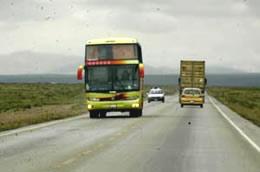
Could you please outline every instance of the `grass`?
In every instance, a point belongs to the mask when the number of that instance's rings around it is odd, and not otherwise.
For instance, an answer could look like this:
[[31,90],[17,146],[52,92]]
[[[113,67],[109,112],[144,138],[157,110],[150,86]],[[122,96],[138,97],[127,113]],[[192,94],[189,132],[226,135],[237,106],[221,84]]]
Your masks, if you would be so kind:
[[0,84],[0,131],[16,128],[32,124],[34,124],[52,120],[61,119],[67,117],[75,116],[87,112],[84,103],[84,86],[81,84]]
[[236,112],[243,117],[251,121],[257,125],[260,126],[260,88],[248,88],[228,87],[213,87],[208,89],[208,93],[216,98],[221,102],[226,105],[234,111]]
[[[83,84],[51,84],[36,83],[32,84],[0,84],[0,131],[8,130],[25,126],[38,123],[70,117],[74,116],[79,115],[87,111],[85,104],[85,93]],[[165,91],[167,95],[175,93],[175,87],[171,86],[160,86]],[[145,86],[145,94],[153,86],[149,86]]]

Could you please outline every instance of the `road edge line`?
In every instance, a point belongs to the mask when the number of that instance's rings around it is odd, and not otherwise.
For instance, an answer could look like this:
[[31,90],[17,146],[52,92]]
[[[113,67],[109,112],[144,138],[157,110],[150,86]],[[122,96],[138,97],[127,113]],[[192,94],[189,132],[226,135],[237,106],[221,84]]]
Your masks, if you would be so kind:
[[[9,136],[25,132],[32,131],[39,129],[45,128],[51,126],[62,123],[67,122],[68,122],[79,119],[86,117],[87,114],[88,116],[88,112],[87,112],[83,114],[78,116],[66,118],[52,121],[47,121],[42,123],[34,124],[26,126],[19,128],[9,130],[0,132],[0,138],[3,137]],[[144,102],[144,104],[149,104],[146,102]]]
[[[19,128],[9,130],[0,132],[0,138],[3,137],[17,134],[21,133],[35,130],[48,127],[54,125],[58,124],[75,120],[80,119],[85,117],[88,112],[87,112],[83,114],[78,116],[62,119],[51,121],[44,122],[42,123],[34,124]],[[144,100],[144,105],[148,105],[149,104],[145,101]],[[174,94],[173,95],[174,97]]]
[[13,129],[1,132],[0,133],[0,138],[3,137],[17,134],[21,133],[35,130],[48,127],[54,125],[62,123],[71,121],[79,119],[84,118],[86,114],[84,114],[74,117],[62,119],[51,121],[46,122],[42,123],[35,124],[27,126],[21,128]]
[[246,142],[249,142],[251,146],[255,148],[259,154],[260,152],[260,147],[249,137],[231,120],[222,110],[212,99],[209,95],[209,99],[210,101],[222,116],[234,127],[241,136],[244,136],[242,137],[248,141]]

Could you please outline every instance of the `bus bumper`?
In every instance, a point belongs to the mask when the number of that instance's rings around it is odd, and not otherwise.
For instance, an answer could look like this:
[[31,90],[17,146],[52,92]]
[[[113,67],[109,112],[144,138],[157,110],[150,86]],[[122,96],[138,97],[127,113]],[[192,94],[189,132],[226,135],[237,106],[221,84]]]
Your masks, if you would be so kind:
[[143,105],[143,104],[139,99],[137,100],[133,100],[115,101],[87,101],[87,110],[97,110],[114,111],[129,111],[133,109],[142,109]]
[[180,98],[180,104],[189,105],[199,105],[204,104],[204,98]]

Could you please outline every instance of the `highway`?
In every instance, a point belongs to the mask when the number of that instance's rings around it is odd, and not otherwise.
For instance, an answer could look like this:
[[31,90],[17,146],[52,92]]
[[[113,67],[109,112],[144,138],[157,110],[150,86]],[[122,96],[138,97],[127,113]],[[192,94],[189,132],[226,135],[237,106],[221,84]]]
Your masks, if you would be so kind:
[[168,96],[165,103],[155,102],[145,104],[143,117],[137,118],[129,118],[116,113],[109,117],[104,119],[89,119],[87,115],[36,129],[0,136],[0,172],[6,172],[98,172],[103,172],[107,171],[120,172],[210,172],[260,172],[260,154],[227,122],[207,98],[204,108],[188,106],[180,109],[177,96]]

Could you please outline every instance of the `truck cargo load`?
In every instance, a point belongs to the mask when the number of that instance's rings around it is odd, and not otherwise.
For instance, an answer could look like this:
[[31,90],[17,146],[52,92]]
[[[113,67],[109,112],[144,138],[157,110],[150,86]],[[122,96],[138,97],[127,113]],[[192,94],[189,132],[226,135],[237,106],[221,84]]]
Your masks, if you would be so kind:
[[182,104],[191,104],[189,105],[195,104],[193,100],[191,100],[188,103],[186,98],[184,103],[182,100],[183,92],[183,90],[186,88],[197,88],[201,90],[201,93],[203,98],[201,104],[197,102],[196,104],[200,104],[200,105],[204,103],[204,95],[207,81],[205,75],[205,61],[198,61],[186,60],[182,60],[180,66],[179,86],[179,91],[180,99],[179,99],[182,106],[184,105]]
[[180,69],[179,86],[180,92],[185,88],[200,88],[202,91],[204,93],[206,85],[205,70],[205,61],[186,61],[182,60],[181,62]]

